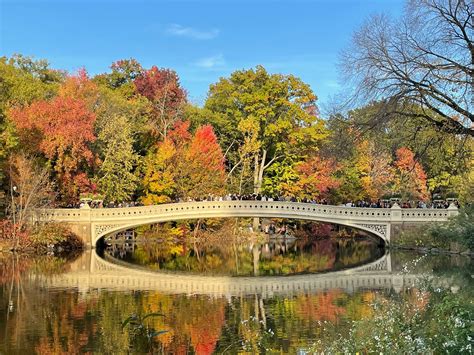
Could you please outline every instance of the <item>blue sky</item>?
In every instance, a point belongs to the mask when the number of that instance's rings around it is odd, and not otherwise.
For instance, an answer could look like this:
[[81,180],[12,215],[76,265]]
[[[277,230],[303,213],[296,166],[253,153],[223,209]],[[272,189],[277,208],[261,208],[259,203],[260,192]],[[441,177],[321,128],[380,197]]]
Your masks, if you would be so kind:
[[319,104],[324,106],[330,96],[337,94],[339,87],[337,65],[340,52],[350,43],[351,36],[369,14],[384,12],[397,15],[403,10],[404,0],[273,0],[235,1],[217,0],[195,1],[85,0],[0,0],[0,55],[10,56],[15,53],[47,59],[54,68],[74,71],[84,66],[91,75],[108,71],[110,64],[118,59],[135,58],[145,67],[155,66],[172,68],[178,72],[182,84],[187,90],[191,101],[202,105],[210,84],[238,69],[249,68],[261,64],[274,73],[294,74],[309,84],[320,99]]

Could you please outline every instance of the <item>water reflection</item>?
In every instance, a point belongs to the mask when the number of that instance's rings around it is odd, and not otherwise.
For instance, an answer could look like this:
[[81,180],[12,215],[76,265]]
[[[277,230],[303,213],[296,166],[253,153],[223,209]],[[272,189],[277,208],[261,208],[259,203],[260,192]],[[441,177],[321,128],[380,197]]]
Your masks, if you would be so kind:
[[187,228],[188,225],[173,226],[169,224],[153,226],[124,232],[114,235],[107,240],[104,255],[109,260],[115,259],[152,270],[179,272],[190,274],[238,276],[275,276],[317,273],[346,269],[369,263],[380,258],[385,252],[378,240],[365,234],[353,231],[348,235],[345,231],[333,231],[329,225],[310,223],[301,224],[292,228],[285,225],[286,235],[248,234],[240,228],[232,228],[232,223],[224,223],[213,230],[194,230]]
[[186,240],[171,240],[143,243],[118,243],[108,244],[103,253],[106,259],[125,262],[152,270],[168,271],[208,275],[245,276],[274,276],[316,273],[346,269],[369,263],[378,259],[383,256],[384,252],[372,239],[365,238],[341,240],[329,239],[271,239],[264,242],[251,241],[245,242],[233,241],[215,241],[211,243],[204,240],[191,242]]
[[[394,253],[383,256],[383,268],[318,274],[270,277],[266,276],[252,277],[209,276],[210,280],[223,279],[231,283],[231,289],[239,283],[244,285],[242,292],[200,292],[190,288],[179,291],[153,288],[153,283],[163,274],[145,270],[130,269],[105,261],[93,251],[84,254],[72,261],[53,257],[29,258],[11,256],[0,258],[0,330],[0,352],[10,354],[32,352],[43,354],[76,353],[89,352],[111,354],[154,352],[183,354],[188,353],[208,354],[213,353],[263,352],[296,353],[300,351],[323,350],[343,338],[349,338],[354,320],[376,319],[373,302],[397,302],[401,305],[410,305],[409,311],[427,312],[436,307],[436,293],[421,288],[424,281],[417,278],[421,273],[442,277],[440,284],[458,288],[458,306],[462,298],[472,296],[472,264],[469,258],[442,256],[424,256],[408,253]],[[154,312],[162,313],[166,317],[150,317],[146,322],[149,328],[168,331],[154,338],[151,344],[136,338],[129,328],[122,329],[121,322],[132,314],[146,315]],[[271,280],[282,289],[296,280],[307,287],[293,288],[291,292],[261,293],[248,289],[254,280],[258,286],[261,280]],[[167,285],[186,275],[165,274]],[[195,285],[207,277],[188,275]],[[360,282],[358,287],[350,289],[351,280]],[[390,284],[378,283],[376,276],[381,280],[392,280]],[[320,288],[310,286],[325,281]],[[138,275],[148,275],[142,281]],[[130,281],[125,287],[127,276]]]

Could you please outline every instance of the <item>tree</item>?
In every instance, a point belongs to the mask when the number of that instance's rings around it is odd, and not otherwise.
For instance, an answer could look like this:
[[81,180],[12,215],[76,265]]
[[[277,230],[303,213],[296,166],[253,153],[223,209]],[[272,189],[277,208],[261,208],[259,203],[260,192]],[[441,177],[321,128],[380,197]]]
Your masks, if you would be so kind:
[[[252,180],[246,185],[252,188],[254,193],[260,193],[265,172],[271,165],[277,162],[298,160],[316,149],[318,144],[326,135],[323,122],[317,118],[316,97],[308,85],[292,75],[270,74],[260,65],[254,69],[237,71],[228,78],[221,78],[217,84],[212,84],[204,107],[215,114],[209,119],[215,119],[212,123],[219,135],[219,139],[226,152],[230,179],[240,184],[248,166],[252,172]],[[240,178],[233,179],[236,173],[240,173]]]
[[93,111],[97,107],[99,98],[99,89],[96,83],[89,78],[86,70],[83,68],[78,71],[76,75],[67,75],[64,81],[59,88],[58,92],[59,96],[66,98],[71,98],[85,102],[90,110]]
[[181,118],[183,110],[183,106],[186,101],[186,94],[185,90],[181,88],[178,76],[173,70],[167,69],[160,69],[154,66],[149,70],[145,71],[136,77],[134,81],[137,92],[141,95],[145,97],[150,101],[152,109],[150,116],[149,123],[154,134],[161,136],[162,139],[166,139],[169,130],[177,120]]
[[396,170],[395,191],[401,194],[402,198],[416,200],[423,200],[427,198],[426,175],[422,166],[415,160],[414,153],[408,148],[403,147],[397,150],[396,155],[397,159],[394,163]]
[[13,109],[9,112],[9,116],[16,126],[21,144],[30,152],[39,151],[45,155],[58,178],[60,190],[67,200],[75,200],[80,192],[90,188],[90,182],[82,171],[86,166],[93,163],[94,156],[88,145],[95,140],[93,127],[96,116],[87,108],[85,102],[79,99],[58,96],[49,101],[37,101],[26,107]]
[[105,86],[110,89],[119,91],[122,96],[126,98],[132,98],[136,93],[134,82],[134,80],[143,74],[144,70],[138,61],[132,58],[131,59],[121,60],[112,63],[111,68],[112,72],[108,74],[106,73],[98,75],[94,78],[94,81],[101,85]]
[[33,157],[22,153],[16,153],[10,156],[8,164],[9,166],[8,170],[10,183],[10,197],[8,214],[13,226],[13,234],[15,239],[15,247],[18,247],[18,239],[16,239],[17,233],[20,233],[25,227],[29,213],[34,209],[44,207],[51,203],[54,199],[54,195],[52,191],[52,187],[49,181],[48,169],[40,166],[35,162]]
[[0,216],[2,215],[5,206],[3,202],[6,201],[6,195],[8,190],[4,172],[8,171],[8,158],[11,153],[18,143],[14,126],[7,119],[7,112],[11,107],[27,105],[36,100],[44,99],[52,97],[57,90],[58,83],[62,78],[62,73],[50,69],[48,63],[44,60],[35,61],[31,58],[19,55],[15,55],[10,58],[4,57],[0,57]]
[[155,149],[150,152],[145,161],[145,170],[143,182],[145,195],[141,200],[146,204],[162,203],[177,199],[198,198],[213,194],[219,194],[224,192],[225,177],[224,158],[216,136],[211,126],[207,125],[198,128],[193,136],[189,131],[189,122],[178,121],[169,132],[167,139],[159,143]]
[[99,170],[99,176],[97,180],[99,192],[104,195],[104,200],[108,202],[110,201],[121,202],[129,200],[137,188],[138,178],[134,173],[134,169],[138,162],[138,156],[133,149],[133,141],[131,125],[124,116],[113,116],[106,124],[99,134],[98,139],[100,146],[102,144],[103,160]]
[[[283,196],[296,197],[300,199],[307,198],[307,199],[326,198],[329,190],[338,187],[339,183],[334,175],[337,169],[337,165],[333,159],[323,159],[316,155],[297,163],[292,169],[288,169],[287,174],[288,178],[285,180],[285,174],[280,174],[283,178],[280,184],[276,188],[274,193]],[[274,183],[269,181],[269,184]]]
[[367,198],[373,201],[378,199],[390,192],[390,184],[392,183],[394,176],[393,169],[391,165],[392,160],[390,154],[383,149],[377,149],[373,141],[363,140],[357,144],[357,158],[355,162],[355,167],[360,173],[360,178],[363,189]]
[[[341,62],[346,81],[357,88],[355,98],[366,100],[379,100],[383,103],[373,121],[389,119],[395,116],[419,118],[426,124],[432,125],[448,133],[474,136],[474,116],[472,99],[474,83],[473,5],[472,1],[456,0],[409,0],[403,18],[395,20],[383,15],[370,17],[358,32],[354,34],[352,47],[345,52]],[[414,103],[420,110],[410,110]]]
[[[441,193],[454,192],[458,194],[460,201],[470,201],[470,181],[469,176],[472,172],[472,168],[474,140],[471,136],[451,135],[432,126],[425,125],[420,118],[406,117],[399,116],[398,119],[382,122],[375,126],[373,121],[384,103],[374,102],[365,106],[349,111],[346,115],[340,114],[331,115],[328,121],[328,127],[330,134],[328,141],[322,148],[321,152],[324,156],[334,158],[343,165],[343,169],[347,174],[351,169],[356,173],[355,167],[360,167],[356,175],[366,183],[370,182],[368,172],[371,165],[375,168],[379,165],[373,172],[378,171],[382,173],[381,177],[388,178],[387,173],[393,172],[393,167],[384,168],[383,165],[390,164],[391,158],[399,148],[405,147],[411,150],[419,162],[425,169],[429,193]],[[378,192],[379,197],[387,192],[390,186],[382,183]],[[343,181],[342,189],[349,191],[350,186]],[[413,105],[410,110],[414,112],[419,109]],[[358,187],[365,190],[370,184]]]
[[[180,175],[178,179],[179,193],[182,197],[202,197],[211,194],[220,194],[224,193],[225,175],[224,158],[212,126],[207,125],[198,128],[185,149],[183,161],[178,170]],[[186,184],[181,184],[181,182],[186,182]]]
[[175,167],[173,164],[173,159],[177,153],[174,144],[169,140],[165,140],[164,142],[160,142],[155,149],[151,149],[144,161],[143,192],[144,195],[141,199],[145,205],[150,205],[170,202],[176,195],[176,183],[175,185],[176,175]]

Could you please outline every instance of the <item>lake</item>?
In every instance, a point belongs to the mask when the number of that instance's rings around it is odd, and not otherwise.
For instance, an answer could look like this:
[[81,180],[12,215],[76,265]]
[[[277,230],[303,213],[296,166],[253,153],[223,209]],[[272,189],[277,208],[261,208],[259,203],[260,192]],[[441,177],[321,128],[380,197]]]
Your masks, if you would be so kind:
[[[471,315],[473,283],[471,259],[455,255],[424,255],[413,252],[386,251],[377,239],[362,233],[306,223],[302,228],[288,228],[270,235],[262,233],[256,236],[241,225],[215,229],[211,226],[197,235],[176,225],[145,227],[110,238],[98,249],[67,257],[54,256],[28,257],[5,255],[0,260],[0,353],[19,354],[30,352],[45,354],[74,353],[101,353],[105,354],[138,353],[208,354],[213,353],[304,353],[381,349],[422,352],[434,349],[449,353],[470,352],[472,324],[465,324]],[[456,302],[459,315],[445,309],[445,302]],[[433,320],[434,315],[440,316],[445,328]]]

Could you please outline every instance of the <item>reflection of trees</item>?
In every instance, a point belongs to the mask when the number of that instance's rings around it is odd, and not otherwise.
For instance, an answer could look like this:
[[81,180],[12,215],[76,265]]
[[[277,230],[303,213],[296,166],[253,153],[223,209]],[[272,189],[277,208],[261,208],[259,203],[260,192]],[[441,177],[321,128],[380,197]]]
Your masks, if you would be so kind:
[[0,343],[12,343],[16,344],[20,347],[27,343],[25,338],[22,333],[33,322],[38,322],[43,320],[44,318],[35,305],[37,301],[47,304],[47,300],[43,299],[44,293],[38,293],[34,284],[29,280],[24,281],[30,270],[36,270],[37,272],[49,275],[67,271],[67,265],[65,259],[48,256],[35,257],[36,258],[14,254],[1,259],[0,276],[0,287],[3,297],[1,297],[5,312],[0,321],[0,329],[4,325],[5,332],[0,335]]
[[328,321],[332,323],[336,323],[341,315],[345,314],[345,309],[337,304],[338,299],[342,296],[342,292],[338,290],[330,290],[330,291],[321,293],[314,295],[308,295],[298,296],[295,301],[298,316],[311,321],[315,320],[320,321]]
[[304,273],[312,273],[339,269],[362,264],[381,256],[383,250],[370,240],[338,239],[325,238],[275,239],[264,241],[240,240],[237,235],[234,239],[224,238],[216,238],[216,232],[212,232],[210,237],[186,239],[182,237],[181,231],[171,227],[160,231],[160,241],[144,242],[129,250],[118,250],[116,246],[111,246],[109,252],[118,257],[157,270],[164,270],[223,275],[282,275]]
[[[350,295],[338,289],[314,294],[301,294],[293,296],[276,296],[265,300],[259,295],[226,299],[197,295],[169,295],[156,292],[137,292],[92,291],[84,294],[73,288],[63,291],[42,289],[36,286],[32,279],[24,279],[30,270],[40,273],[52,274],[69,268],[64,261],[53,258],[31,259],[15,258],[2,260],[0,299],[0,335],[1,353],[27,353],[30,349],[42,354],[81,353],[91,352],[105,354],[139,353],[139,349],[131,347],[128,331],[121,330],[121,321],[133,314],[143,315],[154,312],[161,313],[166,317],[153,317],[146,320],[154,329],[169,331],[155,338],[155,349],[162,353],[171,354],[224,352],[233,353],[295,353],[315,343],[315,351],[322,352],[337,338],[349,338],[352,321],[361,321],[357,334],[360,339],[371,340],[373,334],[380,334],[376,328],[380,326],[387,328],[389,320],[396,327],[403,322],[409,326],[416,325],[418,330],[434,339],[434,335],[445,334],[445,319],[450,330],[457,331],[455,320],[451,319],[454,312],[465,311],[464,305],[472,305],[472,287],[462,287],[458,292],[464,300],[462,305],[450,292],[450,304],[440,299],[444,294],[414,288],[401,292],[395,298],[377,291],[365,290]],[[284,247],[288,250],[312,248],[312,243],[298,242]],[[330,250],[330,246],[323,244],[317,247],[319,251]],[[249,259],[252,255],[247,246],[242,248]],[[234,253],[240,246],[229,246],[229,253]],[[8,312],[9,300],[13,300],[13,310]],[[380,318],[382,309],[389,309],[391,313],[387,313]],[[376,309],[371,305],[375,302],[384,307]],[[263,244],[261,250],[265,251],[269,244]],[[392,314],[398,315],[396,319],[390,319]],[[252,263],[250,258],[247,264],[250,268]],[[442,265],[447,265],[441,257]],[[381,323],[375,323],[379,317]]]

